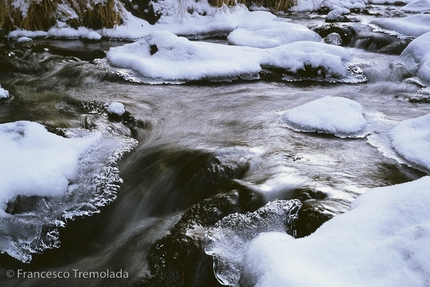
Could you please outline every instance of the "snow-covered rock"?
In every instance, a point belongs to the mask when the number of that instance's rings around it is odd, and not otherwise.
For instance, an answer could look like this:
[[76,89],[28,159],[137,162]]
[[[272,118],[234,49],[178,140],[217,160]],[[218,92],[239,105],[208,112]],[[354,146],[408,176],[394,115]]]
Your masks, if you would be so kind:
[[302,25],[278,21],[269,21],[271,22],[259,23],[251,23],[240,26],[231,32],[228,37],[229,42],[234,45],[248,46],[260,48],[270,48],[297,41],[321,41],[321,37],[315,32]]
[[281,121],[285,126],[297,131],[306,132],[316,132],[332,134],[341,137],[360,137],[365,136],[365,132],[367,121],[365,117],[363,107],[358,103],[349,99],[341,97],[334,97],[326,96],[286,111],[281,116]]
[[282,69],[286,72],[294,74],[309,69],[314,71],[315,77],[343,79],[349,76],[348,72],[347,63],[352,57],[345,48],[319,42],[299,41],[272,48],[264,49],[249,47],[235,46],[203,42],[193,42],[183,37],[179,37],[169,32],[165,31],[148,34],[139,41],[119,47],[111,48],[107,55],[107,59],[112,67],[127,68],[137,72],[143,81],[171,81],[218,80],[232,80],[242,78],[251,79],[257,79],[260,71],[264,68],[271,68]]
[[264,233],[252,241],[246,253],[242,275],[242,283],[246,286],[262,286],[266,287],[285,286],[311,287],[322,286],[376,286],[380,287],[407,286],[423,286],[427,285],[430,268],[430,248],[427,243],[430,239],[430,197],[428,192],[430,187],[430,177],[425,177],[416,181],[399,185],[372,189],[353,202],[351,210],[330,220],[321,226],[316,232],[305,238],[295,239],[284,233]]
[[[429,48],[430,38],[430,32],[427,32],[412,41],[405,49],[401,54],[397,63],[404,65],[412,75],[416,76],[423,81],[428,85],[430,85],[430,52]],[[428,19],[430,20],[430,16]]]
[[403,36],[410,36],[417,37],[425,33],[430,32],[430,14],[417,14],[419,15],[414,15],[403,18],[387,18],[375,19],[369,22],[373,24],[387,30],[396,32]]
[[430,138],[430,114],[412,119],[403,121],[397,124],[390,132],[393,148],[402,158],[413,164],[430,171],[430,146],[429,142]]

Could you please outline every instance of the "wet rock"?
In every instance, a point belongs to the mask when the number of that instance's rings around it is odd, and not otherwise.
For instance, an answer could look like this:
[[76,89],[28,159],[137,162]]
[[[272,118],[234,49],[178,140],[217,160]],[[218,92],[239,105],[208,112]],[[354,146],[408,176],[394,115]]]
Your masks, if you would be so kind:
[[[148,121],[137,120],[130,112],[125,110],[121,115],[113,113],[108,112],[108,105],[104,103],[95,101],[82,101],[76,102],[70,99],[70,103],[80,109],[89,114],[97,115],[102,116],[107,116],[107,119],[112,122],[118,122],[122,123],[125,127],[129,128],[132,136],[136,136],[138,129],[143,129],[147,130],[152,128],[152,124]],[[95,128],[98,124],[87,117],[84,122],[85,128],[90,129]]]
[[317,230],[321,225],[333,217],[333,215],[325,211],[323,207],[315,200],[309,200],[303,202],[303,206],[298,213],[298,218],[295,222],[294,227],[296,231],[296,237],[299,238],[307,236],[311,234]]
[[154,8],[152,4],[152,1],[148,0],[131,0],[129,1],[122,1],[125,6],[126,10],[130,11],[134,16],[141,18],[145,20],[152,25],[156,23],[162,15],[159,13],[155,12]]
[[364,49],[368,51],[382,53],[399,55],[404,50],[411,40],[405,39],[399,39],[393,36],[381,33],[369,33],[367,34],[358,35],[351,44],[351,45],[355,47]]
[[324,42],[328,44],[330,44],[338,46],[342,45],[342,40],[341,36],[337,33],[333,32],[334,33],[331,33],[324,38]]
[[[254,197],[245,191],[232,190],[206,199],[187,209],[182,217],[179,221],[171,230],[170,234],[160,239],[152,246],[148,260],[151,271],[150,276],[140,283],[144,286],[221,286],[214,277],[212,269],[213,264],[211,256],[205,254],[204,249],[206,228],[211,226],[226,216],[233,213],[238,212],[242,213],[247,211],[250,205],[248,200]],[[260,201],[260,205],[264,201]]]
[[350,26],[333,24],[327,24],[329,25],[324,25],[313,28],[314,31],[320,35],[324,39],[329,35],[334,33],[339,35],[341,39],[341,45],[344,46],[348,46],[351,42],[352,38],[354,37],[356,33],[355,32]]

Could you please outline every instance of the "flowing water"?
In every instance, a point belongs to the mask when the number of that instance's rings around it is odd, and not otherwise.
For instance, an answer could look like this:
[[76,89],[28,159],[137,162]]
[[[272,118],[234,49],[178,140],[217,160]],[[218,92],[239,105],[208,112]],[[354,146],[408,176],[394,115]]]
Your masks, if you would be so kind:
[[[119,161],[119,168],[123,183],[115,201],[91,217],[76,218],[60,230],[61,247],[34,255],[31,263],[23,264],[2,254],[0,260],[2,286],[59,286],[75,286],[82,283],[89,286],[103,286],[134,285],[147,275],[150,269],[147,257],[154,242],[169,232],[187,208],[203,199],[214,196],[223,183],[233,183],[251,190],[266,202],[277,199],[303,198],[303,189],[322,195],[314,197],[327,213],[333,215],[346,211],[352,200],[369,188],[396,184],[420,178],[424,173],[387,156],[366,138],[344,139],[322,134],[294,132],[282,126],[279,117],[282,111],[325,96],[341,96],[357,101],[368,112],[392,122],[416,117],[430,113],[430,104],[414,100],[418,97],[416,84],[402,82],[405,72],[401,67],[392,64],[397,56],[371,52],[358,47],[350,47],[350,51],[368,78],[368,82],[359,84],[336,84],[309,82],[279,82],[257,81],[226,83],[199,83],[179,85],[147,85],[128,82],[110,74],[93,63],[70,56],[43,52],[27,54],[23,66],[29,73],[0,73],[1,86],[9,90],[13,98],[0,103],[0,123],[22,120],[36,121],[52,128],[64,128],[106,126],[123,135],[135,138],[139,144]],[[66,280],[19,280],[2,277],[6,269],[70,271],[85,270],[126,270],[132,279],[87,279],[77,278]],[[133,125],[111,119],[93,108],[112,101],[123,103],[134,120]],[[78,45],[82,52],[124,43],[93,44],[87,47],[79,42],[53,41],[50,45]],[[197,275],[206,277],[194,281],[216,285],[215,280],[208,275]]]

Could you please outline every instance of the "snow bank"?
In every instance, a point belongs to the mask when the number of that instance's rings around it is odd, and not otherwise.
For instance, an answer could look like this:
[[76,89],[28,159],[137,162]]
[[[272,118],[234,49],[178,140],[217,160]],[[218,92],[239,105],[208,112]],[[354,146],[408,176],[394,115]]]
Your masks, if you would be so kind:
[[8,98],[9,96],[9,91],[6,90],[1,87],[1,84],[0,87],[0,99],[4,98]]
[[24,121],[0,124],[0,173],[2,177],[0,186],[0,251],[5,252],[23,262],[30,262],[32,253],[41,252],[45,249],[55,247],[59,245],[57,228],[64,225],[66,220],[78,216],[89,215],[98,212],[98,208],[112,202],[119,187],[120,180],[116,163],[121,155],[135,146],[135,140],[100,131],[90,131],[79,129],[68,129],[63,131],[67,138],[48,132],[45,127],[37,123]]
[[[430,85],[430,52],[429,48],[430,38],[430,31],[420,36],[412,41],[405,49],[401,54],[397,63],[404,65],[412,75],[415,75],[423,81]],[[430,20],[430,16],[428,19]]]
[[417,15],[414,15],[403,18],[389,18],[375,19],[369,22],[384,29],[396,32],[399,34],[406,36],[410,36],[417,37],[425,33],[430,32],[430,14],[421,14]]
[[248,46],[260,48],[270,48],[297,41],[321,41],[321,37],[315,32],[302,25],[285,22],[275,21],[260,23],[251,23],[240,26],[230,33],[228,37],[229,42],[234,45]]
[[179,37],[167,31],[151,33],[136,42],[119,47],[111,48],[107,55],[107,59],[113,67],[128,68],[137,72],[143,82],[159,81],[163,82],[188,81],[209,79],[210,80],[232,80],[242,78],[258,78],[258,74],[262,68],[279,68],[291,73],[295,73],[308,68],[318,70],[322,78],[344,78],[348,76],[347,61],[351,60],[351,54],[344,48],[317,42],[300,41],[268,49],[260,49],[249,47],[234,46],[202,42],[193,42],[183,37]]
[[341,97],[332,97],[328,96],[288,110],[281,115],[281,121],[288,127],[294,130],[305,132],[316,132],[333,134],[340,137],[360,137],[365,136],[365,132],[367,121],[364,115],[364,108],[358,103],[349,99]]
[[240,286],[301,286],[305,287],[320,286],[376,286],[380,287],[425,286],[428,282],[428,274],[430,274],[430,247],[428,243],[430,239],[430,194],[430,177],[425,177],[416,181],[394,186],[372,189],[353,202],[351,210],[330,220],[324,224],[313,234],[305,238],[295,239],[284,233],[263,233],[252,241],[246,253]]
[[425,169],[430,170],[430,147],[429,143],[430,135],[430,114],[413,119],[406,120],[400,123],[390,131],[391,138],[393,147],[397,153],[407,161]]

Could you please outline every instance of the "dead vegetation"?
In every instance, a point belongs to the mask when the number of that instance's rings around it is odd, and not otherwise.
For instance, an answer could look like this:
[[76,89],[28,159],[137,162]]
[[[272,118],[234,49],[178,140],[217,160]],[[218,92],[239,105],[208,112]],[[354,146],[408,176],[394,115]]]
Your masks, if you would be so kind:
[[[112,28],[123,23],[124,7],[139,6],[138,10],[147,11],[150,5],[150,1],[132,0],[19,0],[0,0],[0,34],[5,34],[11,31],[19,28],[30,31],[47,30],[57,25],[57,21],[61,21],[76,29],[80,26],[84,26],[93,29]],[[285,11],[297,4],[297,0],[209,0],[209,4],[216,7],[227,6],[235,6],[239,4],[262,6],[277,11]],[[153,11],[152,18],[158,20],[159,16]],[[159,0],[152,0],[156,2]],[[146,7],[140,7],[142,5]]]
[[112,28],[123,23],[122,12],[123,7],[119,1],[111,0],[104,0],[100,1],[96,0],[25,0],[25,2],[13,0],[0,0],[0,28],[5,33],[18,28],[31,31],[36,31],[41,30],[46,31],[57,24],[57,20],[63,20],[72,27],[84,26],[93,29]]

